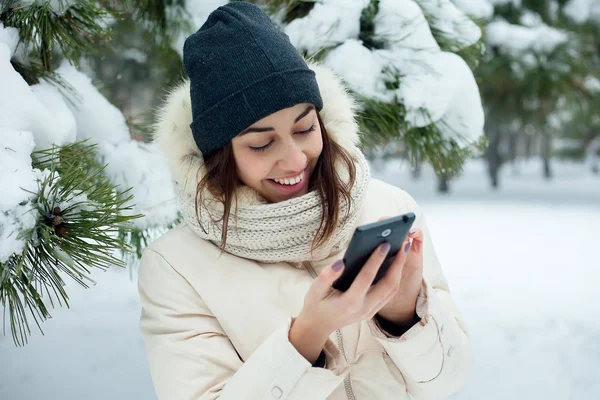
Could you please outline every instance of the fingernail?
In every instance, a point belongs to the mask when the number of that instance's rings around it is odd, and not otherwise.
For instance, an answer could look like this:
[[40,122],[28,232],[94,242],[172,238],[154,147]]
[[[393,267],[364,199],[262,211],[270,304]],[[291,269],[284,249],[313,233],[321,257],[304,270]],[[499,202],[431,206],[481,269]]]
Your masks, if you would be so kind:
[[409,236],[410,234],[411,236],[416,234],[416,230],[412,230],[409,232]]
[[343,264],[343,260],[337,260],[332,266],[332,270],[337,272],[338,271],[342,268]]
[[405,253],[408,253],[411,247],[411,242],[409,241],[405,246]]
[[383,253],[383,255],[387,254],[390,248],[390,244],[386,242],[386,243],[383,244],[380,249],[382,255]]

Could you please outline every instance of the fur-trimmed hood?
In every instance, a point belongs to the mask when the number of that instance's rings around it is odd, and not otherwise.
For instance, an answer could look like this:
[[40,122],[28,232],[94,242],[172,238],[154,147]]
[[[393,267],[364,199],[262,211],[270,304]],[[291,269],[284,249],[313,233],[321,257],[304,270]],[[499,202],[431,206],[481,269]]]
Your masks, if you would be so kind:
[[[167,159],[177,193],[184,196],[195,197],[197,184],[204,174],[202,155],[193,138],[190,126],[192,119],[192,113],[190,93],[190,82],[186,80],[168,93],[165,103],[158,111],[158,119],[154,132],[154,141]],[[347,150],[353,152],[359,142],[358,126],[355,120],[355,113],[356,103],[347,91],[341,80],[329,69],[319,65],[313,64],[308,66],[315,72],[323,103],[323,108],[320,113],[323,124],[333,140]],[[245,200],[238,195],[238,203]]]

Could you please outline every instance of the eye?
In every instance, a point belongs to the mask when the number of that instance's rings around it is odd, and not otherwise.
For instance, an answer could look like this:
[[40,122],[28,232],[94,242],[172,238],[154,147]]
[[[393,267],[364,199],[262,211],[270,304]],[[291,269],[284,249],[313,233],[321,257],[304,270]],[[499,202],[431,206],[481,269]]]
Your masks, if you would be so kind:
[[269,147],[270,147],[273,142],[272,141],[263,146],[257,147],[249,146],[249,148],[253,151],[259,152],[264,151]]
[[316,128],[316,124],[313,124],[309,129],[302,131],[297,132],[297,133],[302,135],[307,134],[313,132]]

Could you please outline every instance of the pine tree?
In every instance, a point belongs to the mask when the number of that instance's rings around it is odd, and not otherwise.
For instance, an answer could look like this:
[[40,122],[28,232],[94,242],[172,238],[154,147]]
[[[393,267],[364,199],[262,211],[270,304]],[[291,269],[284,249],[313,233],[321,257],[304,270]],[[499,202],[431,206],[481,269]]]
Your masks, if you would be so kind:
[[487,156],[492,187],[498,187],[498,171],[503,163],[515,159],[519,142],[526,142],[525,148],[531,148],[530,142],[539,138],[543,163],[543,173],[546,178],[551,177],[550,159],[553,154],[553,142],[567,138],[574,138],[579,142],[575,153],[581,154],[598,133],[598,95],[594,93],[594,84],[600,77],[599,51],[600,47],[600,20],[572,18],[573,13],[586,7],[593,8],[595,1],[600,11],[600,3],[595,0],[567,1],[508,0],[495,2],[494,16],[485,26],[487,46],[486,55],[476,72],[486,110],[486,134],[489,140]]
[[[41,331],[41,323],[50,317],[50,307],[69,304],[66,278],[88,287],[92,270],[127,266],[125,254],[142,245],[153,229],[163,229],[177,218],[174,205],[166,204],[153,215],[148,198],[169,199],[169,182],[156,152],[151,146],[132,141],[123,115],[100,94],[87,76],[77,70],[85,59],[98,51],[96,44],[112,35],[109,23],[116,10],[91,0],[67,1],[2,0],[0,4],[0,162],[0,178],[3,194],[0,204],[0,303],[4,311],[4,333],[8,325],[16,345],[24,345],[31,330],[31,318]],[[142,171],[130,171],[128,167],[135,161]],[[136,198],[134,203],[133,194],[142,194],[146,191],[151,193]],[[162,197],[156,186],[166,193]]]

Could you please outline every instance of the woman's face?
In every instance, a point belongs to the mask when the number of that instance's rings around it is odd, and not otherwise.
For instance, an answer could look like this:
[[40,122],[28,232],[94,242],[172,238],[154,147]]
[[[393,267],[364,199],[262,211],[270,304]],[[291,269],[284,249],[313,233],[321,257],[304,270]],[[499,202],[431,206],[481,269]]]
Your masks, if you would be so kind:
[[309,181],[323,147],[321,131],[314,105],[304,103],[276,112],[260,120],[231,140],[238,176],[243,183],[256,191],[268,201],[274,203],[286,200],[306,194],[309,189]]

